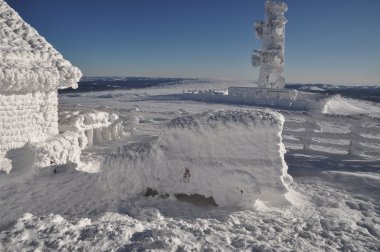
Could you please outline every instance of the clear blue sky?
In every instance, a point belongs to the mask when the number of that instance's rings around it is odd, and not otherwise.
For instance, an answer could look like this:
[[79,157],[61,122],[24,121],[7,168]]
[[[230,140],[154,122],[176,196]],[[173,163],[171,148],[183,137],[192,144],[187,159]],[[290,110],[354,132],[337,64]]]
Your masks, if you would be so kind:
[[[254,21],[264,19],[263,0],[5,0],[29,23],[34,27],[68,59],[81,68],[86,76],[141,76],[164,77],[211,77],[248,80],[257,80],[258,70],[250,66],[251,50],[260,48],[261,42],[254,38],[252,25]],[[289,7],[287,15],[286,66],[285,75],[288,82],[312,83],[367,84],[380,85],[380,0],[286,0]]]

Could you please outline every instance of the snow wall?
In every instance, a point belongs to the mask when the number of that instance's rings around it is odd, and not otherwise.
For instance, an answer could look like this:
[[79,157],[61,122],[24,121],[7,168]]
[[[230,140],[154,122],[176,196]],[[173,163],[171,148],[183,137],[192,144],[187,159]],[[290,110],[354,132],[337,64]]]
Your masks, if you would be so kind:
[[285,195],[292,180],[287,173],[287,166],[284,160],[285,147],[282,143],[281,133],[285,117],[278,113],[247,110],[232,111],[218,110],[195,115],[177,118],[171,121],[155,141],[146,143],[136,143],[121,147],[105,159],[100,178],[106,187],[122,197],[129,197],[143,193],[149,188],[164,194],[183,194],[192,195],[197,194],[213,198],[218,206],[229,207],[237,206],[252,207],[258,199],[270,205],[281,205],[288,204]]

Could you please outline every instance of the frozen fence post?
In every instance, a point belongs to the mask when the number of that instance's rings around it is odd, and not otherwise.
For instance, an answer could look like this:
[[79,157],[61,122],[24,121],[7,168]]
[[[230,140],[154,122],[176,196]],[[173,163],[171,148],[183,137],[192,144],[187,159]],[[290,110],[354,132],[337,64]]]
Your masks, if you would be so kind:
[[359,143],[358,144],[358,139],[360,136],[359,129],[358,125],[354,124],[353,123],[350,127],[350,139],[348,151],[348,155],[360,155],[360,152],[358,147]]
[[312,133],[314,130],[314,126],[313,128],[314,122],[309,119],[311,118],[307,118],[307,119],[305,123],[305,129],[304,134],[302,139],[303,143],[303,150],[308,150],[311,144],[312,140]]

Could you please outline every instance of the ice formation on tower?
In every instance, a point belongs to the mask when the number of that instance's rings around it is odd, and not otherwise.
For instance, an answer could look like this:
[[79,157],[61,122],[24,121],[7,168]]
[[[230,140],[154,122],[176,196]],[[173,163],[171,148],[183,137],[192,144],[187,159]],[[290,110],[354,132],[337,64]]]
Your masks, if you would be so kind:
[[[285,25],[287,21],[284,15],[288,8],[286,4],[282,2],[277,2],[273,0],[265,0],[265,10],[266,12],[265,21],[258,21],[254,23],[256,37],[263,40],[263,46],[261,50],[255,50],[256,54],[252,56],[252,64],[256,67],[260,66],[260,74],[258,82],[258,86],[261,88],[275,88],[280,89],[284,88],[285,83],[285,79],[282,74],[284,70],[284,55],[285,33]],[[271,77],[276,78],[272,84]]]

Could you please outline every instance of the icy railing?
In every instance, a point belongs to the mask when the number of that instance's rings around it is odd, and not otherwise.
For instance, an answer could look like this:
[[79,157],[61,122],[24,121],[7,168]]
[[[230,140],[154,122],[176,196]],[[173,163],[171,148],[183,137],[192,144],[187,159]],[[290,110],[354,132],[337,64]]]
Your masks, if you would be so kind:
[[126,136],[129,136],[138,122],[137,113],[136,108],[132,109],[127,109],[116,111],[104,108],[92,109],[76,107],[67,107],[61,106],[61,109],[59,113],[59,133],[68,132],[74,132],[78,133],[78,139],[80,147],[82,150],[95,145],[101,145],[105,142],[116,141],[121,139]]
[[287,149],[295,149],[312,150],[337,154],[342,154],[355,155],[372,158],[380,158],[380,118],[375,118],[364,115],[347,116],[327,115],[305,115],[305,117],[294,117],[290,116],[286,118],[283,134],[283,141]]

